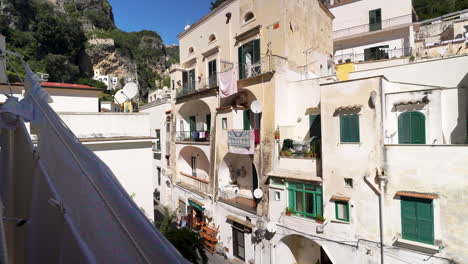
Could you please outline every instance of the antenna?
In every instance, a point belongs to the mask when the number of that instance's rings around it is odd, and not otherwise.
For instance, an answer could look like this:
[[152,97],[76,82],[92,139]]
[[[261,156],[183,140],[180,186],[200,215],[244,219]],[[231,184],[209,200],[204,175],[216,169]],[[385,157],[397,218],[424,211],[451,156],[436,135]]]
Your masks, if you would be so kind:
[[137,84],[133,82],[130,82],[126,84],[122,90],[122,93],[126,96],[128,100],[132,100],[134,98],[138,95],[138,88]]
[[114,101],[118,104],[122,104],[127,101],[128,97],[123,93],[123,90],[119,90],[115,93],[114,97]]
[[263,109],[263,106],[261,102],[257,100],[251,103],[250,108],[253,113],[258,114],[262,113]]

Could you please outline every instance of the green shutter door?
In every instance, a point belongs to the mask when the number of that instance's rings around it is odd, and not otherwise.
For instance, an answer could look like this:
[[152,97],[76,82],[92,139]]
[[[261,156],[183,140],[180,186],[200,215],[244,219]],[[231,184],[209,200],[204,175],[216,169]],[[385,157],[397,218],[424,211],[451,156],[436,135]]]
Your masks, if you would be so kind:
[[434,240],[434,235],[433,212],[433,207],[432,200],[420,200],[417,204],[416,208],[417,210],[417,217],[418,223],[417,227],[418,235],[418,241],[429,244],[433,244]]
[[250,110],[247,110],[243,112],[243,129],[245,130],[249,130],[251,129],[250,114]]
[[187,91],[188,87],[188,72],[184,71],[182,74],[182,79],[183,85],[182,89],[184,93]]
[[294,191],[292,190],[288,190],[288,205],[289,205],[288,207],[294,210],[295,210],[295,202]]
[[245,62],[244,47],[242,46],[241,45],[238,49],[238,54],[239,72],[239,80],[241,80],[245,78]]
[[400,114],[400,115],[398,119],[398,132],[399,144],[411,144],[411,114],[408,112],[407,112]]
[[411,132],[412,144],[425,144],[425,136],[426,138],[425,131],[425,117],[422,113],[418,112],[410,112],[411,116],[411,126],[412,124]]
[[343,142],[349,142],[348,132],[349,130],[349,124],[347,116],[340,115],[340,141]]
[[212,130],[211,129],[211,114],[207,114],[209,115],[206,115],[207,130],[208,131]]
[[320,115],[309,115],[309,126],[310,124],[309,133],[311,138],[314,136],[320,137],[321,135],[321,122]]
[[193,132],[197,131],[196,130],[196,117],[194,116],[190,116],[189,119],[190,135],[190,137],[193,137]]
[[350,129],[350,138],[351,142],[359,142],[360,140],[359,121],[359,116],[357,115],[351,115],[350,117],[349,115]]
[[418,240],[418,229],[417,214],[416,201],[415,201],[411,199],[402,199],[401,202],[401,213],[402,233],[403,239],[406,239],[416,241]]

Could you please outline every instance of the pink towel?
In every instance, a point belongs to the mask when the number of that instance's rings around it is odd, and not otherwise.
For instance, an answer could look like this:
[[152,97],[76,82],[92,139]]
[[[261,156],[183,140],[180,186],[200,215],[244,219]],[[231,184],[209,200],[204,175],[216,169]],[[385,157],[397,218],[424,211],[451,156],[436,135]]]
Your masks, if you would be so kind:
[[220,97],[223,98],[230,96],[238,92],[237,83],[237,70],[233,69],[222,73],[220,73],[220,79],[219,83]]

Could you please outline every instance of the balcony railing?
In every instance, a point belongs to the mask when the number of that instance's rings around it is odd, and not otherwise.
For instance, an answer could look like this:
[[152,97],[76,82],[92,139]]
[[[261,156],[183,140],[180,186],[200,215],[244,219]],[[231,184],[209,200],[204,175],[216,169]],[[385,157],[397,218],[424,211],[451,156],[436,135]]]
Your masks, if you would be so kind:
[[190,188],[204,193],[209,193],[210,189],[209,185],[209,181],[196,177],[198,176],[193,176],[189,174],[181,172],[178,173],[183,176],[181,180],[183,184],[187,185],[189,189]]
[[210,140],[210,131],[177,131],[176,134],[176,141],[181,142],[209,142]]
[[286,59],[278,56],[272,55],[274,56],[268,56],[261,58],[258,62],[254,63],[249,63],[239,64],[239,70],[240,74],[239,76],[241,80],[257,76],[265,73],[277,71],[276,70],[279,65],[285,64]]
[[235,191],[219,189],[218,194],[219,199],[226,203],[245,210],[254,213],[256,212],[257,202],[253,199],[250,197],[233,192]]
[[384,20],[378,23],[372,24],[365,24],[348,28],[343,29],[334,31],[333,34],[334,39],[338,39],[359,34],[370,32],[394,28],[403,25],[412,23],[412,14],[397,17]]
[[176,96],[179,97],[187,95],[208,89],[218,87],[219,81],[218,83],[218,78],[217,73],[206,78],[202,78],[196,82],[188,83],[183,84],[183,86],[177,90]]
[[280,157],[293,158],[319,158],[321,151],[321,141],[318,139],[302,141],[303,142],[294,141],[290,139],[285,139],[281,148],[280,153]]
[[412,48],[401,48],[399,49],[382,49],[376,52],[371,52],[367,54],[365,53],[351,53],[340,55],[334,56],[334,63],[339,64],[349,62],[357,63],[367,61],[374,61],[390,59],[402,58],[407,57],[412,55]]

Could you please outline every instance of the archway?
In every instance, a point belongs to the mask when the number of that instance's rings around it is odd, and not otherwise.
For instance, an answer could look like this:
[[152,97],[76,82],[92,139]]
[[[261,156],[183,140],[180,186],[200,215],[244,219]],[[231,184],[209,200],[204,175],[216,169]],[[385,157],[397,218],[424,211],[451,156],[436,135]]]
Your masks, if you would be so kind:
[[281,239],[276,247],[276,263],[289,264],[313,264],[317,263],[324,264],[333,264],[328,256],[320,245],[314,241],[303,236],[297,235],[288,235]]
[[177,140],[182,141],[188,140],[203,141],[209,141],[209,133],[211,129],[211,113],[210,108],[207,103],[201,100],[195,100],[186,102],[182,105],[178,112],[177,125]]

